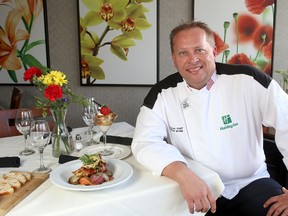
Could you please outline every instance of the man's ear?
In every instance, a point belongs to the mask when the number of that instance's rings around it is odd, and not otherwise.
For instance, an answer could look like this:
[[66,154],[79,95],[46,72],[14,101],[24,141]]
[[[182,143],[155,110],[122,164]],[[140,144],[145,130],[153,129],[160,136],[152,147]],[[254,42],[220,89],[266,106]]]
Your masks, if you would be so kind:
[[213,54],[216,60],[217,53],[218,55],[217,51],[217,47],[215,45],[213,49]]

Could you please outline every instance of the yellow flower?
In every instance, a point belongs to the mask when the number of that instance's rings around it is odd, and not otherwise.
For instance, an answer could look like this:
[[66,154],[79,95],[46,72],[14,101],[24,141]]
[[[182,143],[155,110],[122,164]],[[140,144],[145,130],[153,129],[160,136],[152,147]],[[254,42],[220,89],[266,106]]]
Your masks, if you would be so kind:
[[63,86],[63,84],[67,84],[68,82],[66,78],[66,75],[63,73],[59,71],[52,71],[46,75],[42,75],[40,78],[40,80],[41,80],[43,84],[47,85],[54,84],[58,85]]

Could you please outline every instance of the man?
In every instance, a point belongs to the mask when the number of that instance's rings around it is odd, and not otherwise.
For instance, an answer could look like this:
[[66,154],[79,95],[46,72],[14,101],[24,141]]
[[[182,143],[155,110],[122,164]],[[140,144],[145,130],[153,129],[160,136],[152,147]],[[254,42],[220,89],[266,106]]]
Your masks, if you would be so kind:
[[[284,161],[287,167],[288,146],[286,146],[288,139],[288,96],[275,81],[254,67],[246,65],[229,65],[215,62],[217,52],[212,30],[205,24],[200,22],[182,23],[173,30],[170,35],[170,41],[172,57],[175,66],[179,72],[171,75],[154,86],[147,95],[138,117],[132,145],[132,151],[138,161],[156,174],[166,176],[177,182],[191,212],[209,212],[205,215],[236,215],[247,216],[288,214],[288,194],[277,182],[270,178],[267,170],[263,148],[263,140],[262,125],[276,128],[275,139],[280,150],[284,157]],[[207,184],[187,167],[184,155],[191,158],[218,173],[225,186],[224,191],[219,199],[215,198]]]

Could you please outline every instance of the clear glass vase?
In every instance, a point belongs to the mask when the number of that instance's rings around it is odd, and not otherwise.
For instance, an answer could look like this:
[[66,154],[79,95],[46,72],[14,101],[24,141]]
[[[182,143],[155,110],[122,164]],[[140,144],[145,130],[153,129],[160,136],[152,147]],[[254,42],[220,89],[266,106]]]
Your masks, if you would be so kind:
[[63,110],[52,110],[51,108],[51,112],[53,117],[54,122],[54,126],[52,134],[52,154],[53,156],[58,158],[61,154],[64,155],[70,155],[73,151],[73,142],[72,137],[69,133],[68,129],[67,129],[65,120],[66,120],[67,109]]

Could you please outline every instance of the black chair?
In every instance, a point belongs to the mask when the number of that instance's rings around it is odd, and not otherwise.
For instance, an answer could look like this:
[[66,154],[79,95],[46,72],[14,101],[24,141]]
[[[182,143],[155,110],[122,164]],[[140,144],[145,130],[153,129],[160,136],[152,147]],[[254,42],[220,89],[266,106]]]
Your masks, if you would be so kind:
[[275,139],[265,138],[264,139],[264,150],[266,158],[266,162],[268,171],[271,177],[272,178],[278,182],[281,185],[285,187],[287,187],[288,184],[287,179],[288,175],[287,174],[287,169],[282,159],[284,158],[278,149],[274,140]]
[[[8,109],[16,109],[20,108],[21,98],[22,100],[22,94],[21,90],[16,87],[14,87],[12,93],[10,104],[10,108]],[[10,119],[9,121],[9,125],[11,126],[15,124],[15,123],[14,119]]]

